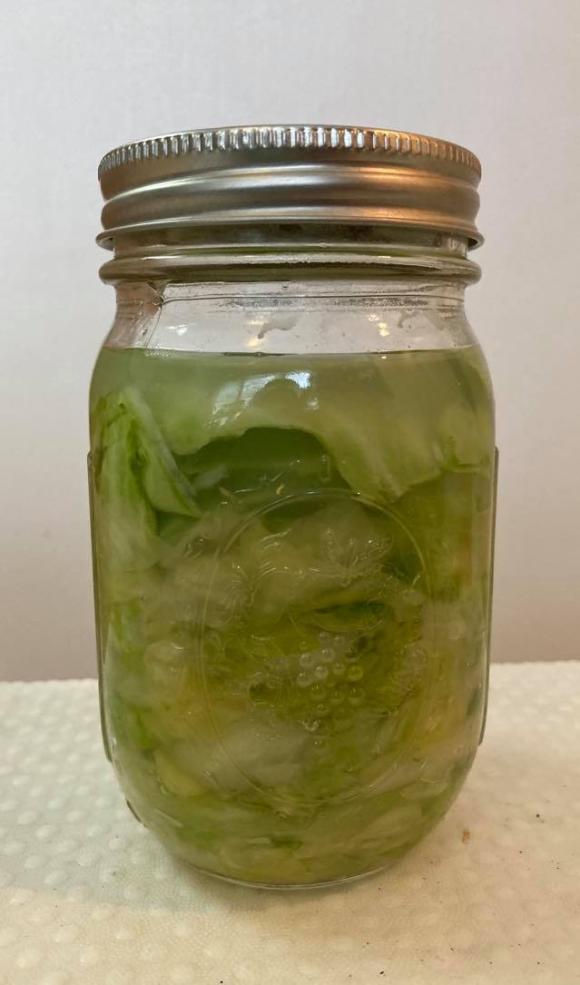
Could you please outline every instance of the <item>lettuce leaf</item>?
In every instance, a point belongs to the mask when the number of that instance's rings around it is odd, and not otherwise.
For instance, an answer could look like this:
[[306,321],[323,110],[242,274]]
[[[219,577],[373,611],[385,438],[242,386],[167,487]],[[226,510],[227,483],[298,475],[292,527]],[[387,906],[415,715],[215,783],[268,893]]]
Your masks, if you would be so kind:
[[253,882],[313,883],[358,874],[395,859],[430,828],[456,795],[478,741],[487,635],[491,438],[487,380],[476,360],[450,353],[437,361],[412,353],[342,362],[275,359],[165,357],[153,366],[151,354],[132,355],[131,372],[115,371],[116,386],[97,385],[92,411],[93,487],[106,716],[113,758],[127,796],[137,815],[185,858],[210,871]]

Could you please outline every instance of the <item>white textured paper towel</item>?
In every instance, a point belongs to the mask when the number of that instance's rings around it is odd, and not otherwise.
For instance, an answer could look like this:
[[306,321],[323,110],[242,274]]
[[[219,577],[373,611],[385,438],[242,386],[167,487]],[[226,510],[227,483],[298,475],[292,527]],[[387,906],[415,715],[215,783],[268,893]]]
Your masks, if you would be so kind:
[[128,812],[100,744],[95,682],[90,681],[0,685],[0,985],[221,985],[382,985],[573,985],[580,982],[580,663],[502,665],[494,667],[487,734],[467,784],[448,817],[428,839],[391,871],[337,890],[276,893],[244,889],[201,877],[168,855]]

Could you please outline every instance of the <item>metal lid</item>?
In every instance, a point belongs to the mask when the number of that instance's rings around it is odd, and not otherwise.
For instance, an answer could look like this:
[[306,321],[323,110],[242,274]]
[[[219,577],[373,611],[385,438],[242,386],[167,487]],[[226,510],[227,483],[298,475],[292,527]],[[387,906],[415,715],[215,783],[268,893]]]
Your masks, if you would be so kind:
[[105,204],[102,215],[103,231],[98,238],[101,245],[111,249],[119,235],[213,225],[312,223],[389,226],[440,232],[465,237],[473,248],[482,239],[474,223],[480,201],[477,191],[481,173],[479,161],[470,151],[453,143],[408,132],[342,126],[276,125],[237,127],[191,131],[129,143],[108,153],[100,163],[99,177]]

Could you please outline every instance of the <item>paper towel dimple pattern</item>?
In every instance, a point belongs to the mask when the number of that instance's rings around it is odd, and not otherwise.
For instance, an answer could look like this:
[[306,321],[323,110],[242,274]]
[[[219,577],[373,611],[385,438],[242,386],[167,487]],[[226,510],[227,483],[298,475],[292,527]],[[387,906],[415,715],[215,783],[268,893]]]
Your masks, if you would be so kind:
[[487,736],[462,794],[441,827],[398,866],[382,875],[333,891],[280,893],[249,890],[203,878],[170,856],[129,814],[101,747],[95,682],[90,681],[0,685],[0,985],[249,985],[369,985],[441,985],[456,981],[475,985],[573,985],[580,982],[580,662],[494,666]]

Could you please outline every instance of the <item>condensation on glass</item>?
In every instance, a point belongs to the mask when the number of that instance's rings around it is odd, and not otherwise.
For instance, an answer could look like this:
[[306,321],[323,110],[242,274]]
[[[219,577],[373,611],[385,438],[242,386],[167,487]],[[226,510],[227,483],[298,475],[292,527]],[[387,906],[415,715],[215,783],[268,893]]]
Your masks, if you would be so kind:
[[105,743],[130,808],[171,850],[205,872],[256,885],[296,887],[343,881],[390,865],[423,837],[446,812],[466,777],[482,734],[487,686],[495,468],[492,395],[486,364],[464,314],[463,288],[479,274],[467,251],[481,240],[475,226],[479,164],[470,152],[445,142],[399,132],[333,127],[256,127],[194,132],[128,145],[106,156],[99,170],[104,197],[102,245],[115,250],[101,274],[117,288],[115,322],[98,358],[92,381],[90,473],[101,702]]

